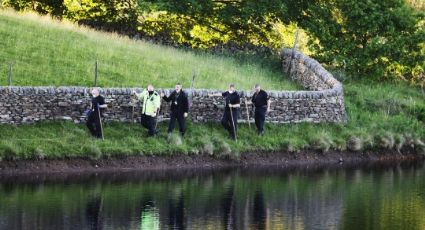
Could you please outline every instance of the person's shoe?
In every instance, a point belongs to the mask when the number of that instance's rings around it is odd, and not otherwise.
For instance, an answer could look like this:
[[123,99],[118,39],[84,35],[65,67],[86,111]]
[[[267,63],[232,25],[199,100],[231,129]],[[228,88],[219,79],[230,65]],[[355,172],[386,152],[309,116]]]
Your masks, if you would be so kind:
[[258,136],[264,136],[264,131],[260,131],[259,133],[258,131]]

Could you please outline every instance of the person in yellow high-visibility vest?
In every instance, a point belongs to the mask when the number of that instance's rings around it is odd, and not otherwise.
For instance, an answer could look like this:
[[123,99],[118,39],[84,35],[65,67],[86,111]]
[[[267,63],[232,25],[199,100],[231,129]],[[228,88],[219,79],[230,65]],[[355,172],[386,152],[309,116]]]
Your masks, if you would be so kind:
[[133,92],[142,104],[141,118],[141,122],[142,126],[149,130],[148,131],[149,136],[153,136],[157,134],[159,130],[156,130],[156,120],[159,110],[161,101],[160,96],[155,90],[154,92],[154,88],[152,85],[148,85],[147,90],[145,90],[141,93],[136,93],[134,90]]

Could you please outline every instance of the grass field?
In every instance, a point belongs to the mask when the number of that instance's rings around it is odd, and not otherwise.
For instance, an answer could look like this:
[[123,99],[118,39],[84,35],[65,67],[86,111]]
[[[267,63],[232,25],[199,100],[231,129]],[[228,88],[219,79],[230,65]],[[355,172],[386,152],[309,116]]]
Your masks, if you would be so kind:
[[[83,124],[76,125],[69,122],[46,122],[28,125],[0,125],[0,159],[19,159],[81,157],[98,158],[104,156],[134,154],[150,155],[155,154],[209,154],[236,157],[241,153],[249,151],[297,151],[311,149],[326,151],[351,149],[357,147],[362,150],[379,148],[400,150],[407,145],[425,153],[425,95],[424,90],[401,83],[357,81],[345,80],[344,87],[348,124],[334,124],[330,123],[318,124],[305,123],[297,124],[267,124],[265,137],[258,137],[253,129],[249,129],[247,124],[242,124],[238,133],[238,142],[231,141],[221,126],[216,123],[202,124],[189,124],[187,136],[183,141],[177,135],[169,139],[165,133],[166,123],[159,124],[162,132],[157,138],[146,138],[146,132],[139,124],[119,123],[106,123],[105,128],[105,141],[96,140],[91,137]],[[69,24],[53,22],[49,19],[0,11],[0,44],[2,48],[0,55],[0,64],[3,70],[8,60],[15,60],[15,84],[20,85],[91,85],[94,60],[100,59],[101,86],[140,86],[148,83],[147,75],[157,86],[170,87],[178,80],[188,85],[191,78],[191,73],[194,66],[201,72],[196,85],[201,88],[225,88],[228,82],[236,82],[242,88],[247,88],[259,80],[266,88],[283,89],[293,89],[298,87],[282,78],[279,69],[252,58],[242,61],[237,58],[216,56],[208,54],[199,54],[127,39],[79,28]],[[39,20],[45,20],[46,25],[42,26]]]
[[357,145],[361,150],[386,149],[399,150],[407,146],[414,147],[425,154],[425,108],[424,93],[420,90],[404,85],[397,85],[385,82],[378,87],[373,87],[368,83],[356,82],[345,85],[346,106],[349,117],[348,124],[334,124],[330,123],[316,124],[309,123],[293,124],[267,124],[265,137],[258,137],[254,129],[250,130],[247,124],[241,124],[238,134],[238,142],[231,141],[224,130],[218,123],[200,124],[189,123],[187,135],[183,141],[176,136],[169,139],[166,134],[166,122],[160,124],[161,134],[154,138],[148,138],[146,132],[140,124],[118,123],[106,123],[105,128],[105,142],[91,138],[84,124],[76,125],[70,122],[47,122],[28,125],[15,126],[11,125],[0,125],[0,159],[17,159],[83,157],[98,158],[102,156],[140,154],[145,155],[182,154],[211,154],[219,156],[224,155],[234,157],[238,157],[240,153],[251,151],[297,151],[311,149],[326,151],[331,150],[344,150]]
[[189,87],[194,69],[198,74],[195,87],[200,88],[226,88],[229,83],[234,83],[241,89],[249,89],[256,83],[261,83],[265,88],[274,89],[295,89],[300,88],[282,76],[278,59],[271,59],[267,60],[255,57],[235,57],[215,55],[163,46],[141,41],[137,41],[111,34],[99,32],[86,28],[76,26],[70,23],[54,21],[47,17],[42,17],[32,14],[22,14],[10,11],[0,10],[0,74],[1,78],[0,85],[7,85],[7,77],[10,63],[13,64],[13,85],[65,85],[92,86],[94,81],[95,63],[98,59],[99,79],[99,85],[111,87],[144,86],[151,83],[158,87],[172,87],[176,82],[180,82]]

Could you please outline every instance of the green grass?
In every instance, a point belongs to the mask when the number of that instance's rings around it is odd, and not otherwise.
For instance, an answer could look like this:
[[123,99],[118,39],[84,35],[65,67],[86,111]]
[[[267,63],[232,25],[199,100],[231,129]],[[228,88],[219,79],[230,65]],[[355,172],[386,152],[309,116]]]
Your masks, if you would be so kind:
[[196,88],[227,88],[229,83],[235,83],[239,89],[250,89],[256,83],[260,82],[267,89],[300,89],[297,85],[282,76],[278,59],[264,59],[256,57],[232,57],[228,55],[217,55],[173,48],[140,41],[136,41],[114,34],[98,32],[84,27],[78,27],[70,23],[54,21],[47,17],[42,17],[32,14],[22,14],[0,9],[0,85],[6,85],[9,65],[13,64],[13,84],[20,86],[62,85],[93,86],[95,63],[97,59],[99,64],[99,86],[110,87],[145,86],[150,83],[158,87],[173,87],[175,83],[180,82],[185,86],[189,87],[192,77],[193,70],[199,73],[195,83]]
[[[399,150],[406,146],[413,146],[421,152],[425,152],[425,94],[423,90],[399,83],[388,83],[345,81],[344,85],[348,124],[267,124],[267,134],[263,137],[256,136],[254,129],[250,130],[247,124],[240,125],[238,142],[231,141],[218,123],[200,124],[189,124],[187,136],[181,143],[175,136],[169,141],[164,133],[155,138],[146,138],[146,132],[139,124],[119,123],[106,123],[105,128],[105,142],[91,138],[83,124],[77,125],[66,122],[46,122],[28,125],[0,125],[0,159],[19,159],[79,157],[98,158],[104,156],[120,155],[205,154],[210,154],[220,157],[238,158],[242,152],[277,150],[297,152],[306,149],[315,149],[323,151],[336,150],[345,150],[355,143],[361,150],[382,148]],[[7,63],[11,60],[15,61],[14,81],[16,85],[77,85],[86,86],[92,83],[94,59],[100,60],[100,81],[102,86],[142,86],[150,82],[160,87],[171,87],[177,80],[189,85],[193,68],[198,69],[201,73],[195,85],[199,88],[224,88],[229,82],[233,82],[246,89],[256,82],[261,82],[265,88],[284,89],[294,89],[298,87],[283,79],[277,63],[264,64],[263,59],[229,57],[185,51],[119,37],[82,28],[78,28],[70,24],[53,22],[49,19],[31,15],[21,15],[6,11],[0,11],[0,67],[1,76],[6,76]],[[160,128],[166,131],[166,123],[162,123]]]
[[348,123],[342,124],[323,123],[319,124],[306,123],[294,124],[266,124],[266,134],[263,138],[257,136],[254,129],[249,129],[248,124],[241,124],[238,134],[238,142],[231,141],[222,127],[217,123],[199,124],[189,123],[187,136],[181,143],[173,137],[169,142],[165,133],[166,127],[166,121],[158,126],[164,131],[158,137],[152,138],[147,137],[146,131],[138,124],[121,123],[115,122],[105,124],[105,141],[92,139],[83,124],[78,125],[68,122],[46,122],[28,125],[0,125],[0,159],[19,159],[81,157],[98,158],[102,156],[125,155],[207,154],[216,156],[236,159],[245,152],[252,151],[297,151],[309,149],[314,149],[323,151],[334,150],[346,150],[348,141],[353,138],[359,141],[362,150],[386,149],[397,150],[407,146],[414,147],[420,152],[425,153],[425,103],[423,99],[425,95],[421,90],[407,85],[397,85],[390,83],[383,83],[377,88],[366,82],[351,82],[345,86],[346,106],[349,117]]

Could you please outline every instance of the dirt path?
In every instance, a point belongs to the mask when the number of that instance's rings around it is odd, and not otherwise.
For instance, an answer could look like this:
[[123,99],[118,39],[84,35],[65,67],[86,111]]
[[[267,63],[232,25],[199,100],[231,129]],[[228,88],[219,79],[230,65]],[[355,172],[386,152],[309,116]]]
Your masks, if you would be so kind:
[[349,152],[333,152],[323,153],[312,151],[295,153],[275,152],[254,152],[241,154],[239,158],[233,157],[226,155],[220,157],[205,155],[190,155],[176,154],[168,156],[119,156],[107,158],[103,158],[98,160],[78,158],[66,159],[39,160],[0,161],[0,175],[12,175],[42,173],[60,173],[93,172],[121,171],[144,170],[185,169],[207,169],[231,167],[242,166],[269,166],[290,167],[325,164],[328,165],[334,165],[375,162],[393,162],[417,160],[424,160],[425,156],[408,151],[402,154],[385,150],[387,151],[379,151],[359,153]]

